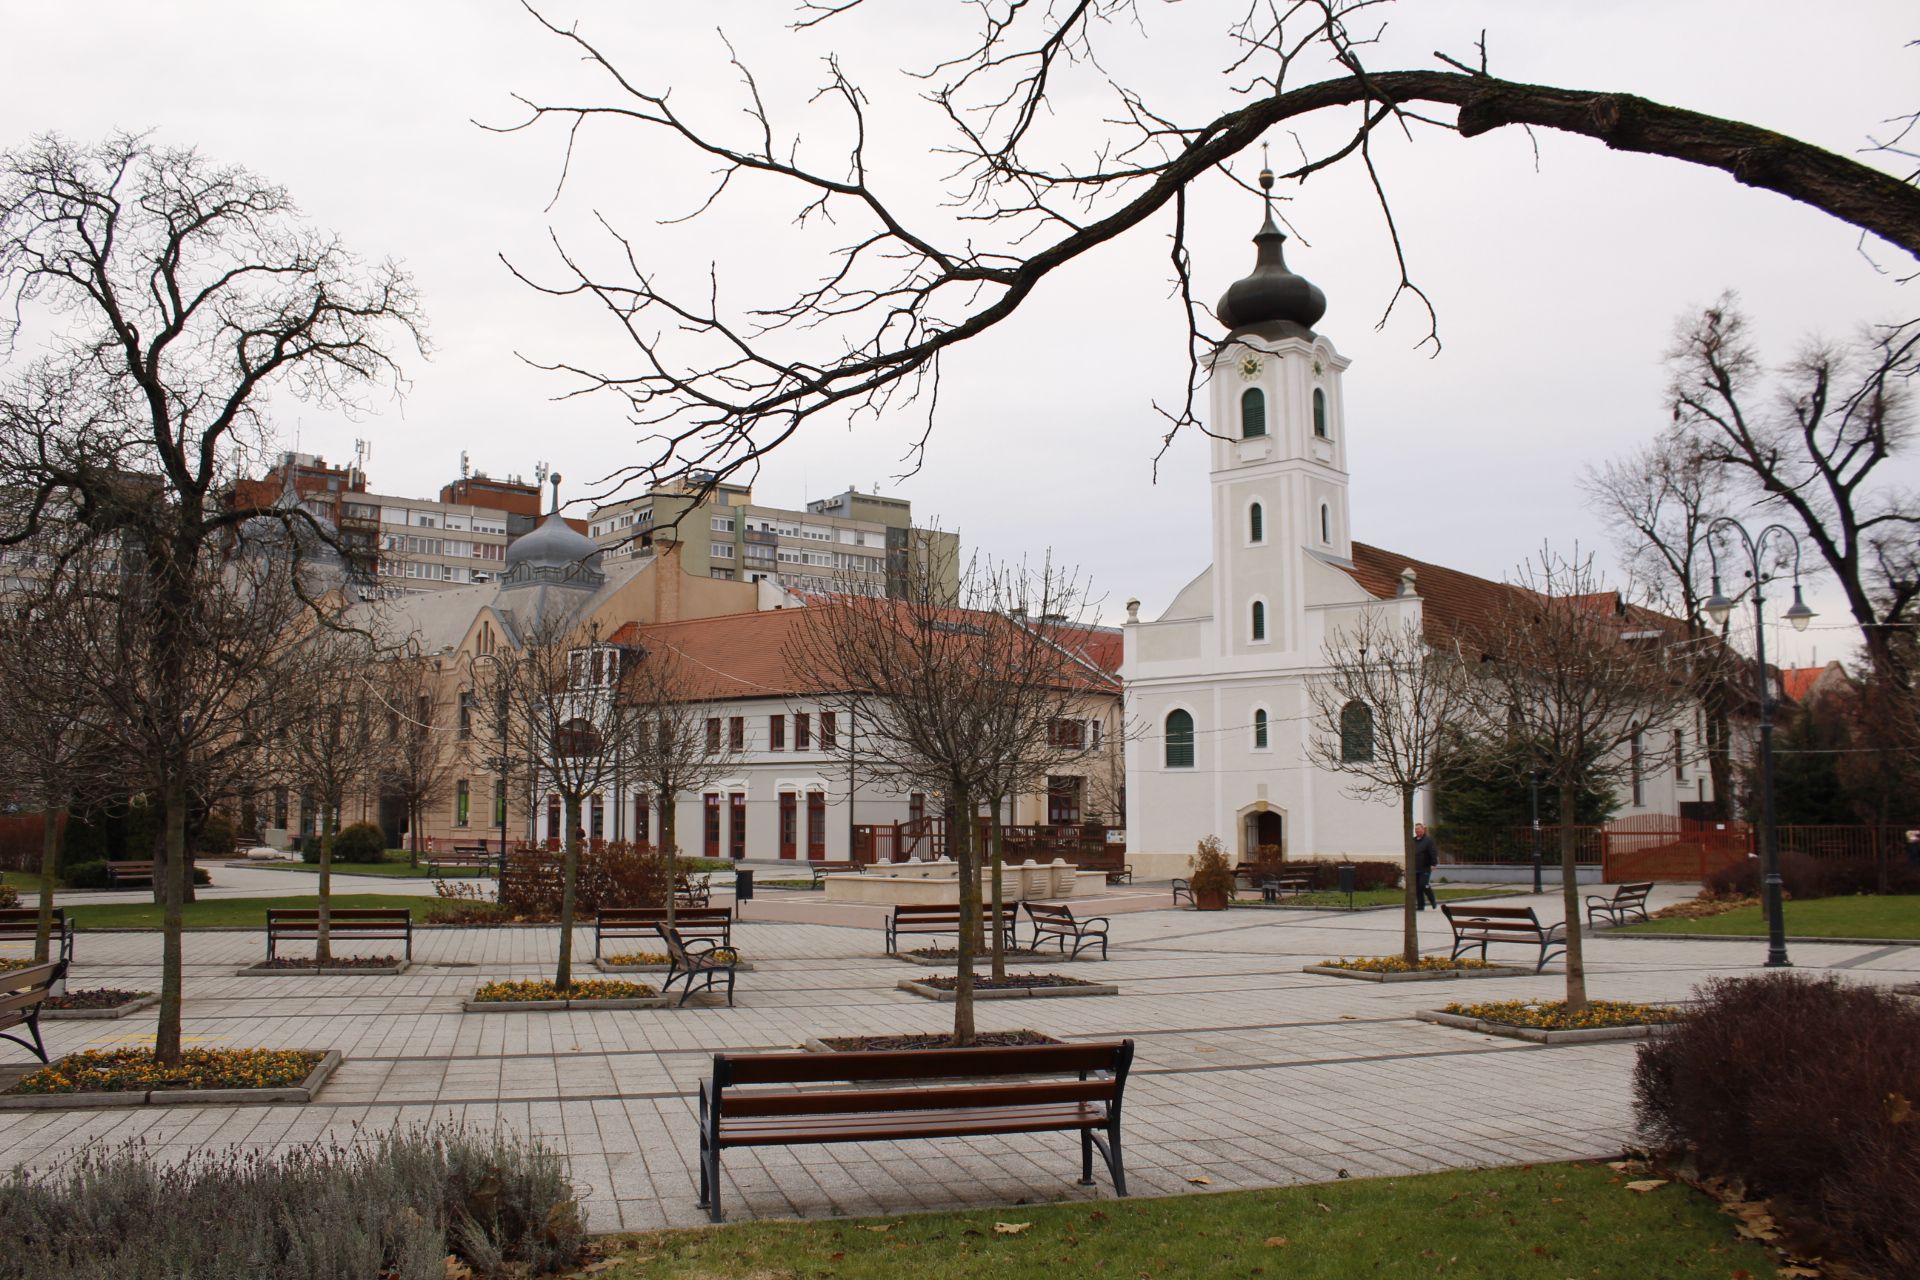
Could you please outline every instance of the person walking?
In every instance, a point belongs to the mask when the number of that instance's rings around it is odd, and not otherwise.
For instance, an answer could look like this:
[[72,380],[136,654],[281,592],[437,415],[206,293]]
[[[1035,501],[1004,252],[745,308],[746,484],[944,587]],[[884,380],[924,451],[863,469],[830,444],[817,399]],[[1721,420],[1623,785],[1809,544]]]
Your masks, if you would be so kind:
[[1438,859],[1436,843],[1424,823],[1415,823],[1414,828],[1413,856],[1416,875],[1416,910],[1422,910],[1428,905],[1438,908],[1438,901],[1431,884],[1431,878]]

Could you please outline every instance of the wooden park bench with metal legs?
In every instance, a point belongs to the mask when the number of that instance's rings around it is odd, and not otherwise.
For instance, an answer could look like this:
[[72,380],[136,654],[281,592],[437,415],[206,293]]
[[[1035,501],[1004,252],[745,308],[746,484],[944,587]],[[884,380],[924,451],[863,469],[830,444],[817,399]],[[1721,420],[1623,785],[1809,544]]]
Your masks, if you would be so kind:
[[[728,1147],[775,1146],[1077,1131],[1081,1140],[1081,1185],[1092,1186],[1094,1151],[1103,1156],[1118,1197],[1127,1195],[1120,1134],[1123,1093],[1135,1046],[1126,1040],[1058,1045],[811,1053],[715,1054],[711,1079],[701,1080],[699,1107],[698,1202],[713,1222],[721,1222],[721,1152]],[[808,1088],[831,1081],[856,1087],[835,1089]]]
[[[1076,918],[1068,906],[1024,901],[1023,906],[1033,930],[1030,949],[1039,951],[1044,937],[1057,940],[1062,955],[1076,959],[1080,949],[1098,943],[1103,961],[1107,958],[1109,920],[1105,917]],[[1070,953],[1067,946],[1070,939],[1073,944]]]
[[[601,958],[603,942],[609,940],[654,939],[657,926],[669,923],[666,907],[605,907],[597,912],[595,924],[595,958]],[[721,947],[731,947],[732,910],[728,907],[676,906],[672,922],[682,937],[706,939]]]
[[[0,941],[35,942],[38,934],[39,908],[0,908]],[[71,963],[74,947],[75,931],[63,908],[55,906],[51,912],[51,928],[49,938],[50,958],[65,966]]]
[[1477,944],[1483,961],[1487,959],[1487,945],[1496,942],[1516,942],[1539,946],[1539,955],[1536,972],[1540,972],[1548,961],[1565,950],[1565,924],[1560,922],[1544,927],[1531,907],[1492,907],[1475,904],[1441,903],[1441,909],[1453,930],[1454,940],[1451,958],[1456,959]]
[[[899,937],[906,934],[959,934],[961,914],[959,905],[933,904],[898,904],[893,906],[884,926],[886,954],[895,954]],[[1003,907],[1000,926],[1009,949],[1016,944],[1017,904],[1007,903]],[[992,907],[984,903],[980,910],[983,929],[991,926]]]
[[678,929],[657,923],[655,929],[669,957],[669,973],[662,985],[662,995],[670,995],[676,983],[683,987],[679,1004],[683,1007],[696,989],[712,992],[715,981],[725,977],[727,1002],[731,1008],[738,960],[738,953],[714,938],[684,938]]
[[1172,879],[1171,884],[1174,906],[1178,906],[1183,896],[1189,905],[1194,905],[1194,899],[1188,879],[1176,877]]
[[[409,908],[335,908],[329,911],[329,943],[364,940],[404,940],[405,958],[411,961],[412,921]],[[268,908],[267,913],[267,952],[269,961],[277,958],[277,945],[284,940],[318,940],[319,911],[315,909],[290,909]]]
[[[34,1053],[43,1064],[49,1061],[39,1027],[39,1020],[44,1002],[50,993],[53,984],[63,973],[64,965],[58,962],[49,962],[20,969],[0,973],[0,1037],[13,1042]],[[15,1027],[24,1027],[31,1040],[9,1031]]]
[[824,889],[827,878],[839,874],[862,874],[863,865],[856,861],[846,861],[812,861],[807,864],[812,876],[812,889]]
[[1645,905],[1654,886],[1654,882],[1636,882],[1619,884],[1611,896],[1589,895],[1585,898],[1588,926],[1595,924],[1597,915],[1606,915],[1610,924],[1617,926],[1631,922],[1632,916],[1637,915],[1642,922],[1650,919]]

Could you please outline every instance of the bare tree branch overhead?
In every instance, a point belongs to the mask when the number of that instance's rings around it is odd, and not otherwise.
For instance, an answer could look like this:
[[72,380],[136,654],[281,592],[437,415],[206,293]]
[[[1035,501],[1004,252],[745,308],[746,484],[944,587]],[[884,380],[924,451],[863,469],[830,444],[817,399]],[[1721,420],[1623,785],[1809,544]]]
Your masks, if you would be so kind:
[[[639,216],[597,213],[591,237],[552,236],[551,261],[507,266],[539,293],[598,307],[626,355],[601,362],[532,351],[524,358],[569,380],[565,396],[613,394],[641,434],[641,454],[606,483],[667,482],[699,471],[709,484],[745,471],[811,423],[882,415],[924,397],[928,419],[906,446],[912,468],[931,429],[943,353],[1006,322],[1054,275],[1119,238],[1153,233],[1171,239],[1172,289],[1196,353],[1223,336],[1187,278],[1187,187],[1217,172],[1245,185],[1229,166],[1252,145],[1296,125],[1297,154],[1277,177],[1297,185],[1339,164],[1359,164],[1380,206],[1396,274],[1380,323],[1404,303],[1422,309],[1423,345],[1439,350],[1438,316],[1401,241],[1392,164],[1374,145],[1384,127],[1397,140],[1436,134],[1472,139],[1512,126],[1581,135],[1617,150],[1680,159],[1811,206],[1920,256],[1920,188],[1901,176],[1762,127],[1620,93],[1527,83],[1491,74],[1485,34],[1469,59],[1437,52],[1435,69],[1372,66],[1387,0],[1298,0],[1249,6],[1223,25],[1218,63],[1230,98],[1216,111],[1154,100],[1107,68],[1144,56],[1149,21],[1204,22],[1140,0],[983,0],[972,7],[974,30],[951,53],[900,73],[947,129],[927,149],[949,165],[944,182],[919,192],[874,143],[892,86],[856,81],[833,55],[810,99],[786,102],[727,44],[740,113],[715,120],[677,106],[672,85],[627,72],[596,38],[524,0],[533,19],[588,66],[596,85],[575,98],[519,97],[524,112],[495,131],[561,127],[566,139],[555,200],[566,188],[583,130],[614,127],[655,172],[710,172],[710,183],[691,207],[647,212],[654,225],[746,218],[761,226],[788,209],[803,240],[797,285],[712,264],[696,287],[638,231]],[[894,14],[861,0],[804,0],[791,15],[791,38]],[[1193,359],[1184,391],[1166,408],[1168,440],[1198,424],[1192,391],[1202,366]],[[1863,151],[1870,160],[1906,163],[1899,121]]]

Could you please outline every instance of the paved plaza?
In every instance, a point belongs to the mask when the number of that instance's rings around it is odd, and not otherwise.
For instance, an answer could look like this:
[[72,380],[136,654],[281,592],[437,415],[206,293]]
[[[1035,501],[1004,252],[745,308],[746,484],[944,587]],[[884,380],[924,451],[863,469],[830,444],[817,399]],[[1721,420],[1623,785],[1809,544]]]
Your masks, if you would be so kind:
[[[897,979],[928,972],[881,956],[881,908],[827,906],[818,894],[764,893],[747,905],[733,937],[757,968],[740,976],[736,1007],[591,1012],[466,1014],[460,1003],[482,979],[549,977],[559,938],[556,928],[425,929],[415,932],[416,967],[399,977],[236,976],[265,953],[260,932],[210,931],[187,934],[185,1031],[192,1044],[341,1050],[347,1059],[312,1105],[175,1107],[0,1113],[0,1153],[6,1163],[53,1164],[86,1143],[141,1140],[163,1154],[228,1143],[262,1148],[437,1120],[511,1128],[564,1150],[594,1230],[643,1229],[704,1223],[694,1201],[696,1087],[713,1051],[789,1049],[812,1036],[943,1030],[952,1010],[895,990]],[[1123,1121],[1128,1175],[1136,1196],[1239,1188],[1613,1153],[1631,1138],[1631,1042],[1548,1048],[1420,1023],[1413,1013],[1451,1001],[1561,995],[1559,964],[1536,977],[1384,985],[1303,974],[1300,966],[1330,957],[1397,951],[1399,912],[1175,911],[1163,886],[1112,891],[1112,959],[1051,967],[1120,985],[1118,997],[981,1002],[981,1029],[1036,1028],[1068,1039],[1133,1037],[1138,1047]],[[726,1156],[728,1218],[817,1217],[1110,1197],[1110,1186],[1077,1187],[1078,1145],[1069,1134],[732,1151]],[[1765,948],[1759,943],[1598,939],[1588,940],[1589,986],[1596,999],[1681,999],[1706,975],[1756,972]],[[82,933],[70,985],[157,988],[161,939],[154,931]],[[1878,984],[1920,978],[1920,948],[1800,943],[1791,949],[1797,966]],[[45,1023],[51,1052],[152,1042],[150,1014],[122,1021]],[[238,891],[312,892],[310,876],[248,869],[216,869],[218,892]],[[1433,911],[1422,915],[1423,945],[1445,954],[1445,922]],[[337,892],[406,892],[405,884],[342,879]],[[1558,894],[1503,900],[1559,919]],[[575,955],[592,956],[591,928],[576,934]],[[1655,906],[1689,894],[1663,885]],[[27,1056],[2,1045],[6,1065]]]

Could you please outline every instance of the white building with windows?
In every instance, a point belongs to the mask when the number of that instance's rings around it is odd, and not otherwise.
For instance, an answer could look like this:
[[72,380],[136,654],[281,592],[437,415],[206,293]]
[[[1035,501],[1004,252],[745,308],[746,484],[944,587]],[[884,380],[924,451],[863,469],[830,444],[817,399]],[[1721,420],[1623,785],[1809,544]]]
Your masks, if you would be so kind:
[[[1322,669],[1323,644],[1362,611],[1381,610],[1392,628],[1416,621],[1431,641],[1446,641],[1509,587],[1352,540],[1343,379],[1350,363],[1315,326],[1327,309],[1323,292],[1287,267],[1271,211],[1256,237],[1256,268],[1226,291],[1215,311],[1230,335],[1212,355],[1209,374],[1211,562],[1156,619],[1141,619],[1137,601],[1129,601],[1122,666],[1128,723],[1142,734],[1128,751],[1126,799],[1129,855],[1139,874],[1180,874],[1200,838],[1219,836],[1231,858],[1247,858],[1261,845],[1279,845],[1289,857],[1401,858],[1398,806],[1351,796],[1352,778],[1310,764],[1311,681]],[[1681,803],[1710,797],[1704,766],[1688,769],[1684,750],[1669,754],[1663,741],[1647,747],[1650,766],[1622,799],[1619,815],[1680,812]],[[1371,712],[1356,704],[1343,722],[1342,752],[1370,751]],[[1431,821],[1432,797],[1421,796],[1417,811]]]

